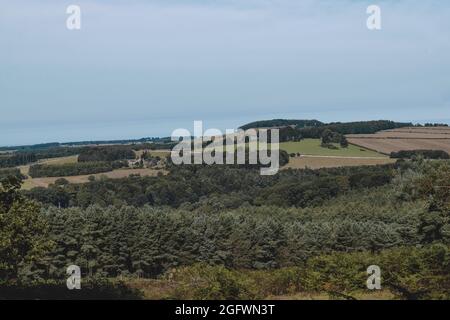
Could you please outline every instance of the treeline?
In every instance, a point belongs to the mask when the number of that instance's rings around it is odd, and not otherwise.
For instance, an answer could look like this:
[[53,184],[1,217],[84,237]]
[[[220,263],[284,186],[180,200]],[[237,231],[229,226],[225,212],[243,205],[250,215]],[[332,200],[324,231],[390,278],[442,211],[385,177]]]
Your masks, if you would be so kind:
[[68,147],[53,147],[53,144],[45,147],[33,149],[34,148],[20,150],[13,153],[9,154],[0,155],[0,168],[11,167],[30,164],[42,159],[56,158],[61,157],[65,157],[75,155],[79,153],[84,148]]
[[121,167],[128,166],[127,162],[120,161],[108,162],[102,162],[98,161],[96,162],[92,162],[72,163],[57,165],[48,165],[42,164],[32,165],[29,170],[29,174],[32,178],[49,177],[53,177],[72,176],[93,174],[97,173],[108,172]]
[[416,124],[413,126],[418,127],[446,127],[450,126],[446,123],[425,123],[424,125],[420,124]]
[[401,159],[410,159],[414,157],[422,157],[426,159],[450,159],[450,155],[446,152],[442,150],[404,150],[396,152],[392,152],[391,151],[390,158]]
[[36,154],[32,153],[16,153],[11,155],[9,154],[4,155],[0,155],[0,168],[5,168],[19,166],[28,164],[34,162],[38,161],[37,160]]
[[78,158],[78,162],[84,162],[103,161],[107,162],[119,160],[131,159],[135,159],[135,154],[130,146],[122,146],[118,145],[116,146],[112,146],[90,147],[84,148],[79,154]]
[[179,142],[172,142],[171,140],[167,141],[162,140],[161,142],[146,143],[136,144],[132,145],[131,148],[136,151],[143,150],[170,150]]
[[315,120],[268,120],[266,121],[260,121],[248,124],[241,127],[243,129],[263,127],[280,127],[280,141],[296,141],[307,138],[322,138],[324,131],[327,130],[341,135],[350,134],[371,134],[379,131],[405,127],[414,125],[411,123],[403,123],[385,120],[349,122],[345,123],[338,122],[325,124]]
[[348,134],[372,134],[382,130],[385,130],[399,128],[410,126],[413,124],[409,123],[400,123],[391,121],[383,120],[377,121],[362,121],[358,122],[338,123],[333,123],[327,124],[323,126],[315,128],[303,128],[297,129],[299,136],[303,138],[321,138],[325,130],[329,130],[343,135]]
[[138,144],[152,142],[162,143],[170,141],[171,137],[145,137],[147,138],[133,139],[111,140],[104,140],[82,141],[61,143],[57,142],[45,143],[32,145],[12,146],[0,147],[0,151],[31,151],[42,150],[59,147],[61,148],[78,146],[79,147],[90,145],[113,145],[134,144]]
[[317,205],[328,199],[355,189],[376,187],[389,183],[394,175],[396,165],[339,168],[315,170],[283,170],[272,176],[261,176],[258,169],[241,168],[237,166],[211,165],[183,165],[170,167],[170,174],[165,176],[161,175],[156,177],[132,177],[120,179],[104,179],[83,184],[67,185],[63,187],[36,188],[26,192],[26,196],[46,204],[51,204],[64,207],[75,206],[86,208],[91,205],[96,204],[103,206],[116,205],[129,205],[138,207],[146,205],[179,207],[183,204],[196,203],[202,201],[209,197],[228,206],[239,206],[245,203],[253,205],[270,205],[303,207],[309,205]]
[[285,127],[290,126],[298,128],[309,127],[319,127],[324,125],[324,123],[320,121],[316,120],[295,120],[277,119],[272,120],[265,120],[252,122],[244,125],[239,128],[245,130],[253,128],[262,128],[281,127]]
[[29,151],[40,150],[49,148],[56,147],[60,146],[60,144],[56,142],[51,142],[53,143],[47,143],[31,145],[18,146],[14,146],[0,147],[0,151]]

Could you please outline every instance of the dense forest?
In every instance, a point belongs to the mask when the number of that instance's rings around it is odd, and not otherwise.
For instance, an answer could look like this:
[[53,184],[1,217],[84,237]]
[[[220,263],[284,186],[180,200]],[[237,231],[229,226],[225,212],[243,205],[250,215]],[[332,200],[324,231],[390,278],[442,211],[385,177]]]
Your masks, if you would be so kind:
[[[15,222],[6,218],[12,215],[29,215],[27,239],[37,250],[32,257],[13,255],[10,242],[1,241],[0,256],[11,258],[2,262],[0,270],[3,279],[19,279],[25,283],[64,278],[66,265],[79,264],[87,277],[108,277],[145,278],[178,283],[175,291],[166,292],[170,298],[261,298],[273,294],[319,290],[340,296],[350,295],[364,288],[364,268],[373,263],[380,265],[386,273],[386,287],[399,298],[449,298],[450,208],[449,189],[445,187],[450,179],[449,163],[444,161],[428,161],[420,159],[386,166],[317,170],[298,170],[271,177],[260,177],[253,169],[192,167],[173,170],[169,175],[151,178],[129,178],[121,180],[113,192],[116,181],[91,182],[85,185],[61,185],[59,189],[69,188],[67,209],[45,205],[41,211],[36,211],[38,205],[20,193],[14,180],[4,180],[0,199],[3,204],[2,228]],[[216,287],[205,284],[206,288],[188,288],[192,274],[218,282]],[[82,204],[76,202],[83,193],[86,198]],[[140,195],[154,200],[139,202]],[[18,235],[5,233],[3,239]],[[178,183],[170,184],[169,176]],[[268,277],[259,284],[259,277]],[[135,200],[128,203],[130,196]]]

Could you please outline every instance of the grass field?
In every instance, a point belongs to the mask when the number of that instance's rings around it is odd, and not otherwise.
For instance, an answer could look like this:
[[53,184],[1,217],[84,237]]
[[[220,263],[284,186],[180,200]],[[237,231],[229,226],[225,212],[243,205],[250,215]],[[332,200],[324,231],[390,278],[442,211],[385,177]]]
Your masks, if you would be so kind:
[[[372,151],[365,148],[356,146],[351,144],[346,148],[341,148],[339,144],[334,144],[338,149],[332,149],[326,148],[321,146],[321,139],[302,139],[304,140],[293,142],[282,142],[279,144],[280,150],[283,150],[290,154],[293,153],[299,153],[302,155],[331,156],[344,157],[372,157],[385,158],[385,156],[375,151]],[[247,147],[255,146],[256,142],[245,143]],[[206,147],[205,150],[207,150],[211,147]]]
[[285,151],[289,153],[299,153],[303,155],[333,156],[346,157],[384,157],[384,156],[374,151],[371,151],[367,149],[350,144],[347,148],[341,148],[338,144],[334,144],[339,148],[336,150],[321,147],[321,139],[305,139],[297,142],[284,142],[280,143],[280,149]]

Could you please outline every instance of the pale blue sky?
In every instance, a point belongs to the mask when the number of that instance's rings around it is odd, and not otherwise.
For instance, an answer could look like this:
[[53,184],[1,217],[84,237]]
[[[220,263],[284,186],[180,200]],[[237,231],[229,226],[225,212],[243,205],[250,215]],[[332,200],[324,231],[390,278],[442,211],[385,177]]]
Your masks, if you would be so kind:
[[[450,2],[439,0],[366,1],[362,0],[201,0],[179,1],[110,0],[97,1],[75,0],[0,0],[0,145],[11,145],[58,141],[134,138],[149,136],[168,136],[175,129],[181,127],[192,129],[194,120],[203,120],[206,127],[233,128],[250,121],[273,118],[314,118],[324,121],[344,121],[378,119],[389,119],[403,121],[437,121],[450,122]],[[382,10],[382,31],[369,31],[366,27],[366,9],[369,4],[379,4]],[[76,4],[82,8],[82,28],[79,32],[66,30],[66,6]]]

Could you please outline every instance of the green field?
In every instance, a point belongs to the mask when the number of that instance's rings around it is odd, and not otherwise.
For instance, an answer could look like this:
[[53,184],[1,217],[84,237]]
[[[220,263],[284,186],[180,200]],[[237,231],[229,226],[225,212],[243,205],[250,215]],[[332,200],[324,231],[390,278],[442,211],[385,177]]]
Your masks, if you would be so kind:
[[285,151],[289,153],[299,153],[303,155],[333,156],[352,157],[386,157],[376,152],[353,145],[349,144],[348,148],[342,148],[337,144],[333,144],[339,148],[337,150],[325,148],[321,147],[321,139],[306,139],[296,142],[284,142],[280,143],[280,149]]
[[[332,144],[338,148],[336,149],[332,149],[326,148],[321,146],[321,139],[302,139],[304,140],[293,142],[280,142],[280,149],[285,151],[290,154],[293,153],[299,153],[302,155],[320,156],[343,157],[365,157],[388,158],[387,156],[365,148],[350,144],[347,148],[341,148],[339,144]],[[246,147],[248,148],[252,146],[255,147],[256,142],[252,142],[250,143],[246,143]],[[207,150],[211,147],[206,147],[205,150]]]

